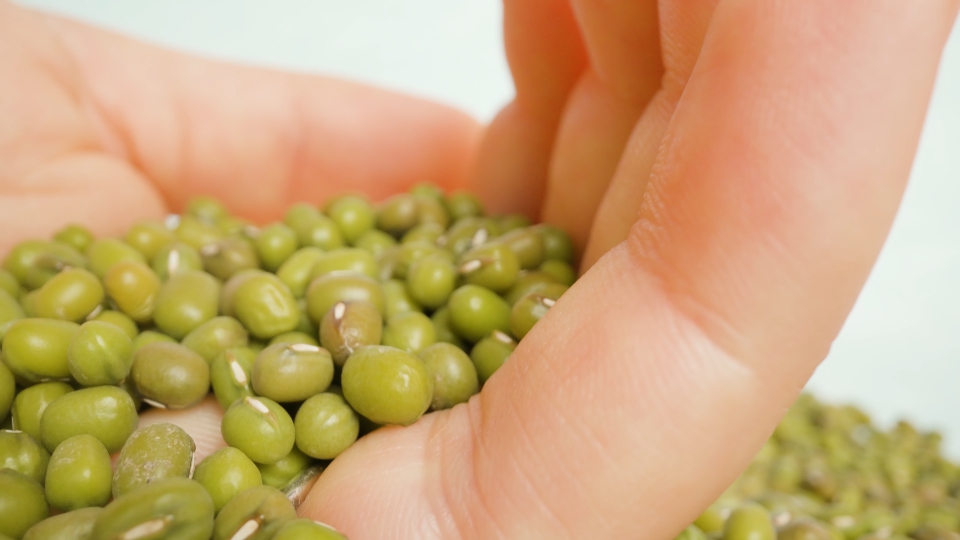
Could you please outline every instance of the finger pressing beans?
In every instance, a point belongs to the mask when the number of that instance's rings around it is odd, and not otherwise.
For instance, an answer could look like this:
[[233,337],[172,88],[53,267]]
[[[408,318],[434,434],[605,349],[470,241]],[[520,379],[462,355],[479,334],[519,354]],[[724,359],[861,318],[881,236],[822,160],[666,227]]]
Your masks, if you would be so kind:
[[[320,209],[307,203],[292,206],[282,222],[261,226],[232,215],[211,197],[190,201],[184,215],[134,225],[122,240],[98,239],[80,225],[59,230],[52,241],[28,240],[14,247],[0,269],[0,521],[0,540],[149,540],[171,539],[288,540],[343,539],[342,535],[320,523],[295,518],[294,510],[328,461],[383,424],[409,425],[426,412],[463,404],[508,361],[517,346],[576,279],[574,246],[562,230],[515,215],[486,217],[477,198],[422,185],[374,206],[361,196],[339,196]],[[753,463],[721,497],[675,538],[684,540],[956,540],[960,519],[956,508],[958,468],[940,455],[941,436],[901,423],[884,433],[856,408],[823,406],[804,394],[791,409]],[[220,431],[228,445],[193,467],[194,441],[178,426],[156,422],[136,431],[141,400],[156,407],[187,408],[207,396],[211,387],[224,412]],[[120,452],[112,472],[109,454]]]
[[[546,299],[556,300],[574,278],[572,246],[559,229],[531,225],[522,215],[486,217],[479,201],[467,192],[446,195],[437,187],[424,184],[375,205],[360,195],[338,195],[322,208],[301,202],[289,208],[282,222],[260,225],[230,214],[222,204],[207,196],[189,201],[183,214],[134,224],[121,239],[95,237],[81,225],[68,225],[53,235],[54,240],[29,240],[14,246],[0,271],[0,537],[52,540],[242,540],[341,539],[345,536],[322,524],[296,517],[295,511],[326,466],[363,436],[384,425],[411,425],[427,412],[464,404],[507,358],[542,313]],[[223,411],[221,434],[227,445],[194,466],[196,444],[183,428],[170,423],[148,421],[138,429],[140,408],[186,409],[199,403],[212,391]],[[826,498],[837,490],[814,473],[826,471],[804,463],[799,484]],[[931,512],[919,522],[928,528],[948,526],[948,514]],[[948,491],[931,483],[929,496]],[[913,540],[940,540],[933,532]],[[869,523],[887,523],[889,516],[878,516]]]

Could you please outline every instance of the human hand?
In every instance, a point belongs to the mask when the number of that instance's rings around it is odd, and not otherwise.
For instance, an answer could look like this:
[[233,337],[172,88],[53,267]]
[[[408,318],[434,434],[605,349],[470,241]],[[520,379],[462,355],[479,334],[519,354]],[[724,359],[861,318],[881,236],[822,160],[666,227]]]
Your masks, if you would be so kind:
[[[101,233],[120,233],[136,218],[161,215],[193,193],[215,193],[237,212],[259,220],[274,218],[286,203],[351,189],[381,196],[420,180],[479,191],[492,208],[537,211],[575,235],[591,268],[526,339],[502,369],[468,405],[426,416],[410,428],[384,428],[359,441],[323,474],[301,511],[359,538],[602,538],[671,537],[719,494],[748,462],[824,355],[856,298],[892,221],[911,163],[941,49],[956,13],[957,2],[931,0],[924,8],[893,1],[772,3],[742,0],[661,2],[605,3],[563,2],[512,0],[506,3],[506,36],[519,96],[488,129],[473,160],[480,131],[471,121],[449,110],[344,83],[223,66],[165,52],[2,5],[0,16],[0,78],[7,81],[0,109],[9,120],[0,129],[0,210],[7,246],[19,237],[44,236],[67,220],[89,222]],[[207,452],[219,418],[208,406],[179,417]]]

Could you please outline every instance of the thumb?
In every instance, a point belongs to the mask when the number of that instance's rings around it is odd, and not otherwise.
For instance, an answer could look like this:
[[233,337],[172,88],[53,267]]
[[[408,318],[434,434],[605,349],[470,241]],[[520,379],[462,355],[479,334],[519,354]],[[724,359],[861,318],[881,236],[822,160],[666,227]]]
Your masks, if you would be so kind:
[[895,0],[846,2],[816,1],[771,5],[758,0],[719,3],[695,68],[669,125],[641,217],[628,240],[601,259],[521,343],[512,358],[468,405],[425,418],[412,428],[378,432],[335,460],[301,509],[358,538],[669,538],[688,523],[742,471],[828,350],[870,271],[893,219],[910,168],[942,47],[956,13],[957,1],[936,1],[922,10]]

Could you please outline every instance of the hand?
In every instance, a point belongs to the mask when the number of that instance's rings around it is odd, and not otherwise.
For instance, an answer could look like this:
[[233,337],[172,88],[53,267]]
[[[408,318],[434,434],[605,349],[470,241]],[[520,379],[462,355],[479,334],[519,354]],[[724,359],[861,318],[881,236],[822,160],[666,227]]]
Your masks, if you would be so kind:
[[[505,33],[518,96],[485,131],[455,111],[343,82],[221,65],[159,50],[63,21],[0,4],[0,114],[0,220],[4,233],[0,253],[20,238],[46,235],[66,221],[90,223],[99,233],[121,233],[136,218],[161,215],[197,192],[217,195],[234,211],[258,220],[275,219],[286,204],[351,189],[379,197],[421,180],[479,191],[492,209],[538,213],[569,230],[583,250],[585,275],[523,342],[505,366],[469,404],[427,416],[409,428],[384,428],[359,441],[324,472],[300,512],[363,538],[667,538],[679,531],[743,470],[827,351],[862,286],[892,221],[909,172],[941,51],[958,7],[957,1],[931,0],[922,6],[891,0],[764,2],[758,0],[613,2],[506,0]],[[209,404],[177,417],[207,452],[217,443],[218,411]]]

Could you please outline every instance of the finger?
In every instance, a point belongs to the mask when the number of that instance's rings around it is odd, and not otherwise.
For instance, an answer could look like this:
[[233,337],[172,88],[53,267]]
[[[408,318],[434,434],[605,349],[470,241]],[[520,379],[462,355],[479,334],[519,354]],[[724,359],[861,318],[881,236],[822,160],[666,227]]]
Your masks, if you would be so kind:
[[448,188],[462,186],[480,134],[480,127],[466,115],[446,107],[349,82],[218,63],[171,52],[64,20],[54,19],[55,33],[66,45],[106,125],[122,144],[118,151],[149,177],[174,209],[180,208],[188,197],[200,193],[216,195],[238,214],[259,220],[275,218],[294,200],[318,201],[342,191],[363,191],[376,199],[426,180]]
[[602,255],[627,238],[630,229],[637,220],[647,186],[664,134],[698,57],[711,19],[718,0],[693,0],[695,1],[662,3],[659,15],[661,24],[661,41],[665,72],[662,85],[650,102],[630,136],[626,148],[595,215],[584,255],[580,267],[581,273],[586,272]]
[[[837,3],[821,0],[771,7],[767,2],[729,1],[718,6],[698,62],[671,123],[642,219],[629,240],[604,257],[558,302],[471,404],[404,430],[384,433],[379,441],[421,457],[422,480],[389,480],[389,447],[335,462],[318,484],[313,511],[354,535],[385,528],[395,514],[422,516],[417,537],[548,538],[599,538],[672,537],[735,478],[755,453],[830,346],[867,275],[891,223],[912,160],[941,51],[957,9],[957,2],[938,1],[921,11],[894,0]],[[376,501],[393,501],[393,512],[356,522],[348,509],[355,500],[336,501],[325,488],[349,480],[382,480]],[[411,493],[430,495],[429,503],[402,500]]]
[[586,57],[575,20],[567,2],[551,0],[504,0],[504,36],[507,58],[514,80],[516,96],[491,122],[481,144],[471,182],[472,190],[480,195],[490,209],[499,212],[523,212],[534,218],[538,217],[547,180],[548,165],[559,120],[570,91],[585,67]]
[[0,109],[5,119],[0,128],[0,231],[0,255],[21,239],[48,237],[66,222],[84,223],[97,232],[123,232],[117,224],[128,224],[139,218],[161,216],[164,212],[164,203],[159,193],[141,172],[103,150],[110,140],[90,105],[89,97],[80,84],[74,65],[43,25],[44,17],[6,3],[0,3],[0,81],[7,83],[4,92],[0,93]]
[[566,106],[550,165],[550,179],[543,214],[543,219],[568,231],[580,251],[585,247],[595,212],[613,175],[631,131],[660,84],[663,71],[660,51],[657,0],[646,0],[635,2],[612,1],[598,2],[574,0],[573,4],[589,53],[590,67],[579,80]]
[[222,437],[220,428],[223,415],[223,411],[216,399],[210,396],[199,404],[184,410],[178,410],[150,409],[141,415],[139,424],[140,428],[153,424],[165,422],[175,424],[184,430],[194,441],[196,445],[195,456],[196,464],[206,457],[216,451],[227,446]]

